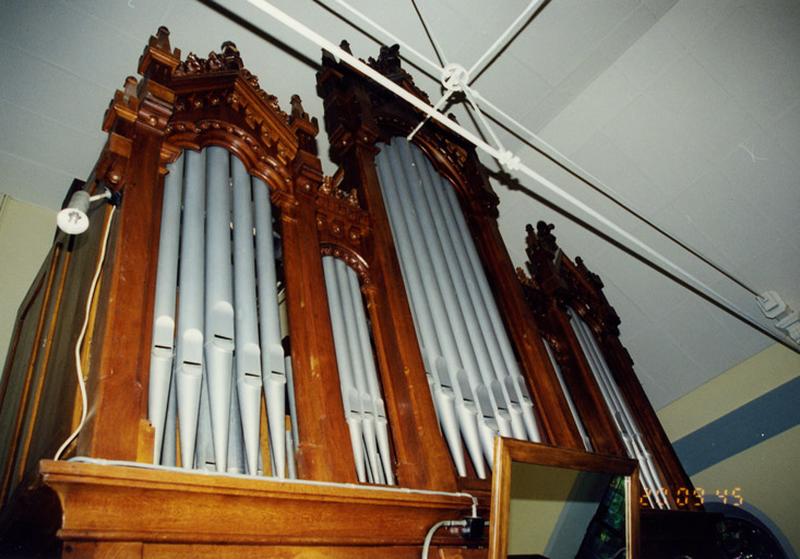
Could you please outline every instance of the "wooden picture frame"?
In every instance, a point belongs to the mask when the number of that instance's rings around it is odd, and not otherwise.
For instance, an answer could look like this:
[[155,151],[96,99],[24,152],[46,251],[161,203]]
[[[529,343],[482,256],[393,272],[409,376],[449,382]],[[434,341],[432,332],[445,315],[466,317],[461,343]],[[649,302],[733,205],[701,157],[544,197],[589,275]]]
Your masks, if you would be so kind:
[[624,476],[625,482],[626,511],[625,515],[627,559],[638,559],[639,529],[639,491],[638,468],[636,461],[615,456],[606,456],[570,449],[553,447],[538,443],[534,443],[501,437],[496,437],[494,449],[494,469],[491,498],[488,559],[506,559],[508,550],[508,525],[511,497],[511,464],[515,462]]

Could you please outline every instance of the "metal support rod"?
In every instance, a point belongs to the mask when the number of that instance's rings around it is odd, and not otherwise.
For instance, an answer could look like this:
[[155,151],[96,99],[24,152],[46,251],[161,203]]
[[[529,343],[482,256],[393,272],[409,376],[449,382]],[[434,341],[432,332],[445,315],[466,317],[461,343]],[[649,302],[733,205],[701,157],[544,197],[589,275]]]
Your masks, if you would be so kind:
[[177,344],[177,393],[181,454],[181,463],[184,468],[191,469],[194,457],[204,362],[203,340],[204,322],[203,316],[204,288],[204,223],[205,201],[205,164],[203,154],[193,151],[185,151],[185,184],[183,220],[181,236],[179,319],[180,331]]
[[159,247],[154,305],[148,401],[148,418],[154,429],[154,453],[153,460],[155,464],[161,463],[165,424],[168,410],[174,358],[175,314],[180,235],[180,219],[183,177],[183,156],[180,156],[176,161],[168,166],[168,173],[164,180]]
[[286,477],[285,414],[286,388],[286,377],[283,346],[281,342],[277,287],[277,278],[275,260],[272,208],[269,197],[269,186],[260,179],[253,177],[252,181],[256,228],[255,248],[256,252],[257,280],[259,307],[259,319],[261,330],[261,349],[262,377],[265,396],[272,457],[275,462],[275,476],[282,478]]
[[253,239],[253,214],[250,177],[241,161],[234,157],[232,162],[234,223],[234,292],[236,307],[236,376],[246,459],[249,474],[255,473],[258,468],[262,379],[261,360],[258,332]]
[[402,212],[393,170],[386,152],[389,146],[381,145],[381,150],[376,159],[376,165],[393,235],[404,280],[422,356],[431,388],[434,404],[441,427],[459,476],[466,476],[466,468],[459,430],[460,421],[456,413],[456,405],[463,410],[463,397],[458,386],[453,383],[446,363],[442,355],[428,297],[432,295],[423,286],[418,259],[409,230]]
[[231,216],[230,153],[224,148],[213,146],[205,149],[206,163],[206,250],[205,273],[206,280],[205,299],[205,349],[208,404],[210,408],[210,424],[213,434],[215,462],[219,471],[224,472],[227,468],[228,432],[229,426],[231,379],[233,373],[234,321],[230,231]]

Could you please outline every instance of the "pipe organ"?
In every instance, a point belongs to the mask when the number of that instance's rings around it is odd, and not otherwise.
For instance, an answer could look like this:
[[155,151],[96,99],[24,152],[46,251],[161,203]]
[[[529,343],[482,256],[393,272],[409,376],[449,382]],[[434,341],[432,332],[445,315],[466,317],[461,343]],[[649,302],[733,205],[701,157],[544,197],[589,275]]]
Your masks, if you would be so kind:
[[[530,275],[514,270],[497,228],[498,202],[472,147],[435,123],[428,122],[409,143],[405,138],[422,116],[326,53],[316,78],[337,173],[324,177],[316,150],[317,123],[293,96],[288,114],[247,69],[232,42],[204,59],[172,48],[165,27],[149,40],[139,61],[140,79],[128,78],[102,119],[108,140],[84,189],[93,194],[110,188],[121,202],[115,215],[104,205],[93,206],[91,230],[79,238],[60,233],[20,309],[0,389],[2,533],[53,526],[65,553],[83,557],[235,556],[416,557],[429,526],[468,514],[474,504],[487,515],[494,439],[497,435],[639,460],[647,501],[653,508],[676,508],[675,489],[691,486],[639,385],[596,276],[558,252],[548,228],[529,234]],[[79,422],[81,410],[74,352],[85,305],[90,315],[86,340],[77,350],[88,396],[87,420],[61,460],[49,459]],[[429,100],[404,70],[395,48],[385,48],[368,64],[423,100]],[[455,532],[434,539],[440,557],[485,557],[485,542],[466,546]],[[88,291],[107,230],[108,252],[97,289]]]

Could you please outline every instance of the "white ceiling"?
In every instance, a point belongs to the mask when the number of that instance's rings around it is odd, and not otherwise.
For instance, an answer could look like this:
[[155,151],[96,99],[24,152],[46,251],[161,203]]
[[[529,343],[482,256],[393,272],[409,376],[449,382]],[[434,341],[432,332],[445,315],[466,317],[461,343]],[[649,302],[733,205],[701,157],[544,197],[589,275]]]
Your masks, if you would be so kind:
[[[607,185],[622,200],[677,237],[683,239],[759,291],[776,290],[795,308],[800,308],[800,234],[796,225],[800,196],[800,0],[552,0],[475,83],[476,89]],[[104,141],[99,122],[114,91],[132,73],[147,38],[162,24],[170,27],[173,46],[202,55],[233,39],[248,66],[285,105],[292,93],[300,93],[308,112],[322,117],[321,102],[315,94],[314,66],[320,58],[319,49],[240,0],[225,0],[224,6],[267,31],[264,35],[235,23],[210,6],[193,0],[16,1],[6,5],[0,24],[0,130],[0,192],[56,209],[73,177],[86,177]],[[524,224],[542,219],[554,222],[561,245],[570,256],[580,255],[606,282],[606,293],[622,318],[622,332],[646,391],[658,409],[770,344],[769,340],[534,199],[540,187],[521,177],[522,190],[495,184],[501,199],[501,229],[515,263],[524,263]],[[525,7],[527,0],[486,3],[480,0],[418,0],[418,4],[448,59],[469,67]],[[503,131],[500,139],[534,168],[660,250],[713,287],[757,316],[757,307],[745,291],[669,243]],[[332,40],[348,39],[356,56],[375,56],[378,44],[311,0],[280,0],[273,3]],[[435,56],[409,1],[358,1],[353,5],[431,58]],[[418,84],[434,96],[440,92],[434,80],[412,69]],[[320,135],[321,154],[328,150],[324,134]],[[470,119],[456,106],[462,124]]]

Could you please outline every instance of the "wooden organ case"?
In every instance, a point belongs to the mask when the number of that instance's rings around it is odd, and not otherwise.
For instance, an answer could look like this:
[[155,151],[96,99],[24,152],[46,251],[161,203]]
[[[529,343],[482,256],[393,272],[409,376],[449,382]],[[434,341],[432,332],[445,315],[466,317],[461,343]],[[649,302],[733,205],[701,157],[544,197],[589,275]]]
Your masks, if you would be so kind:
[[[408,143],[404,137],[419,123],[420,114],[355,71],[326,55],[317,77],[336,174],[323,176],[314,141],[319,127],[294,96],[287,115],[245,67],[233,43],[204,59],[172,49],[165,27],[150,39],[138,63],[141,79],[127,78],[102,120],[109,137],[85,189],[91,193],[113,190],[122,201],[114,213],[107,204],[93,206],[91,230],[79,237],[59,233],[19,312],[0,391],[0,466],[4,537],[24,539],[30,527],[57,529],[64,557],[417,557],[427,530],[438,521],[465,517],[476,503],[488,519],[492,438],[498,433],[561,447],[625,456],[628,442],[604,396],[608,381],[593,375],[585,331],[569,326],[581,317],[597,337],[650,459],[650,471],[670,496],[690,486],[635,377],[596,277],[564,257],[555,258],[548,231],[529,238],[532,277],[518,277],[498,231],[496,199],[472,147],[431,121]],[[78,353],[87,390],[87,420],[61,460],[50,460],[82,418],[74,355],[88,301],[88,326]],[[396,47],[383,49],[370,65],[427,103],[428,99],[401,67]],[[442,530],[433,543],[438,557],[485,557],[485,541],[467,546],[456,530]],[[96,288],[91,295],[92,276],[101,261],[105,228],[109,241]],[[669,496],[661,505],[677,509],[682,502]],[[202,475],[182,467],[234,475]]]

